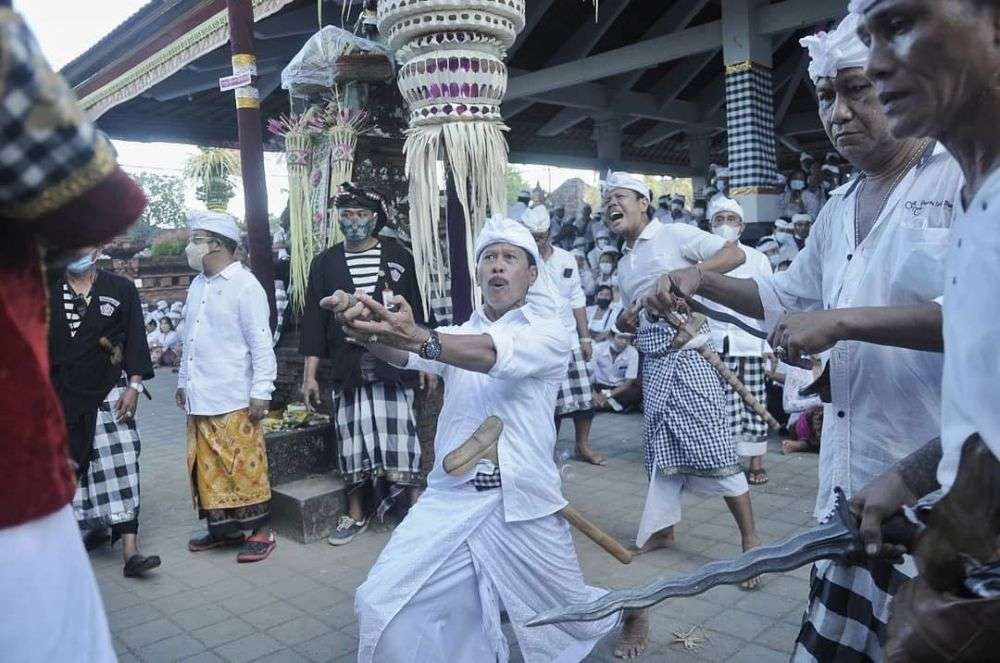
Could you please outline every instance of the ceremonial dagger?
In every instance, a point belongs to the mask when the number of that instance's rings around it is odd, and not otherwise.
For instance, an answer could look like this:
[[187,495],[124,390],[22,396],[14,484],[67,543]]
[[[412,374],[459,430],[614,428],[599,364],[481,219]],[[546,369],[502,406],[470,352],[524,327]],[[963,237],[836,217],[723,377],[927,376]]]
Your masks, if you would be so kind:
[[[644,609],[672,597],[697,595],[721,584],[735,584],[763,574],[788,571],[821,559],[831,559],[843,562],[858,562],[865,558],[864,549],[855,520],[850,512],[843,492],[838,486],[835,490],[835,510],[826,523],[792,536],[778,544],[754,548],[731,560],[719,560],[705,565],[690,575],[672,578],[659,578],[642,587],[611,591],[593,602],[551,609],[537,615],[526,623],[529,627],[572,621],[594,621],[624,609]],[[882,525],[883,541],[892,544],[908,544],[915,538],[917,527],[898,514]]]

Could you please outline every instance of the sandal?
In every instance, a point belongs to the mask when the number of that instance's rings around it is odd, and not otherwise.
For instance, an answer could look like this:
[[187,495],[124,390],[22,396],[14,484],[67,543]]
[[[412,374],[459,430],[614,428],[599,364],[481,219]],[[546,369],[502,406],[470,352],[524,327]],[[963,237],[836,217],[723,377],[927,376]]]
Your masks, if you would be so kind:
[[265,560],[276,547],[276,541],[273,532],[271,532],[267,541],[261,541],[251,538],[246,540],[237,556],[237,563],[250,563]]
[[769,479],[766,470],[762,468],[758,470],[747,470],[746,474],[748,483],[752,485],[763,485],[768,483]]
[[243,544],[245,537],[242,532],[234,536],[229,536],[221,538],[216,538],[209,534],[205,534],[201,536],[190,539],[188,545],[189,552],[199,552],[220,547],[230,547]]
[[123,571],[124,577],[131,578],[140,577],[145,573],[160,566],[162,561],[158,555],[152,555],[147,557],[140,554],[135,554],[128,559],[124,566]]

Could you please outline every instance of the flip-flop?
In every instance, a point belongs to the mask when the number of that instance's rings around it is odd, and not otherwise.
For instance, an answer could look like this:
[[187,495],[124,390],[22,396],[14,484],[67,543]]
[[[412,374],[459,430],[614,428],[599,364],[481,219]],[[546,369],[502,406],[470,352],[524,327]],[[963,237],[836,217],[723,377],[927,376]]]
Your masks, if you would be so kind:
[[158,555],[144,556],[140,554],[135,554],[128,559],[123,568],[123,576],[129,578],[140,577],[145,573],[160,566],[162,561]]
[[768,483],[769,479],[766,470],[762,468],[758,470],[747,470],[746,474],[748,483],[752,485],[763,485]]
[[246,540],[237,556],[237,562],[242,563],[250,563],[265,560],[276,547],[276,541],[273,532],[267,542],[258,541],[251,539]]

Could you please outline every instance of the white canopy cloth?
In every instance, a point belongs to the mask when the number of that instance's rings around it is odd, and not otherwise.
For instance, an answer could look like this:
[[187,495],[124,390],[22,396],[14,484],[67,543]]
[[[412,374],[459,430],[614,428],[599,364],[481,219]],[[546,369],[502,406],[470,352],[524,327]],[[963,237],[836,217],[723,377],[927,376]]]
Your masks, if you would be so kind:
[[[944,285],[944,264],[950,228],[958,202],[962,177],[956,162],[940,146],[923,156],[896,187],[871,231],[858,247],[854,245],[854,211],[859,179],[834,190],[811,230],[808,242],[787,270],[767,278],[755,277],[766,316],[766,326],[771,329],[786,312],[869,306],[897,306],[927,303],[940,298]],[[942,354],[842,341],[829,351],[832,403],[825,406],[820,460],[819,485],[815,515],[822,518],[833,508],[833,488],[840,485],[848,496],[940,432]]]

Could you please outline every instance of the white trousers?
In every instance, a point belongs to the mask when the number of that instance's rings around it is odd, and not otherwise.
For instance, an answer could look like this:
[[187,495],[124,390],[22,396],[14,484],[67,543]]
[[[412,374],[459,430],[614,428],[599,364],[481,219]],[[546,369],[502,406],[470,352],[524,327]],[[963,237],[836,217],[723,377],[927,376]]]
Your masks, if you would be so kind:
[[[620,616],[616,614],[602,620],[528,628],[524,624],[536,614],[553,607],[592,602],[607,591],[585,585],[566,521],[556,514],[528,521],[508,523],[504,520],[500,490],[477,492],[470,487],[445,490],[429,489],[395,532],[362,586],[357,591],[355,603],[359,621],[359,663],[485,663],[508,660],[509,648],[500,626],[500,608],[506,609],[525,662],[575,663],[585,658],[599,639],[615,627]],[[452,525],[463,520],[463,514],[476,514],[478,524],[465,523],[462,535]]]
[[749,491],[749,486],[743,473],[739,473],[725,477],[706,477],[679,474],[664,476],[657,470],[650,482],[644,508],[637,533],[636,545],[641,548],[654,533],[680,522],[682,509],[682,494],[686,491],[705,496],[739,497]]
[[70,505],[66,505],[57,512],[21,525],[0,529],[0,659],[25,663],[103,663],[116,661],[101,596]]

